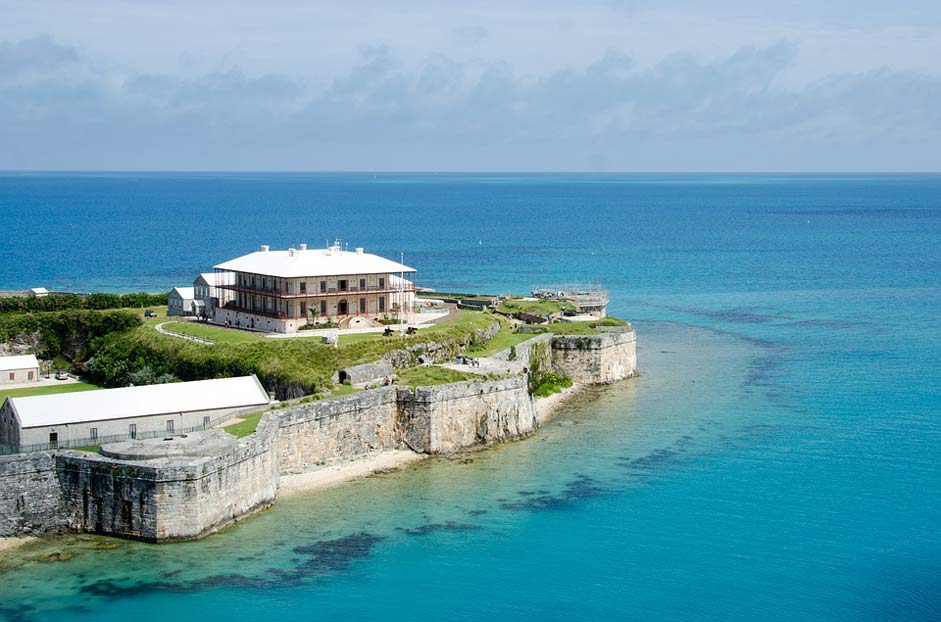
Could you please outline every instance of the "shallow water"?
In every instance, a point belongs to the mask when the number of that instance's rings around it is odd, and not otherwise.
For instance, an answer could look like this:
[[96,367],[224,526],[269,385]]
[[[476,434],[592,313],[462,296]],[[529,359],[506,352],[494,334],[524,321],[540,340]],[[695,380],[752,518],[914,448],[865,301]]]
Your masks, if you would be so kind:
[[[941,611],[941,399],[937,383],[941,355],[941,177],[585,176],[576,177],[320,176],[70,176],[59,178],[0,176],[0,202],[41,206],[17,212],[17,229],[26,239],[47,227],[38,217],[57,202],[81,206],[75,222],[147,221],[136,240],[124,233],[125,244],[162,250],[145,261],[148,249],[125,260],[111,248],[74,250],[90,271],[41,260],[19,275],[4,269],[5,287],[57,283],[157,286],[184,264],[193,272],[256,242],[286,246],[300,230],[332,236],[343,219],[327,208],[316,223],[304,225],[301,204],[344,206],[358,243],[391,250],[405,245],[427,285],[522,291],[536,282],[592,275],[612,289],[612,313],[635,320],[642,376],[578,396],[560,415],[528,440],[450,459],[436,458],[396,472],[281,501],[272,509],[200,542],[162,547],[86,536],[49,540],[6,556],[0,581],[0,619],[160,620],[308,618],[385,619],[446,618],[781,620],[925,620]],[[252,231],[257,240],[231,239],[234,223],[213,224],[203,213],[213,207],[246,216],[253,200],[265,197],[295,230],[268,219]],[[178,241],[157,237],[168,217],[191,224]],[[165,206],[160,217],[127,214],[122,203]],[[422,229],[388,224],[384,217],[421,219]],[[73,554],[67,561],[35,562],[53,549]],[[204,208],[198,218],[178,206],[194,200]],[[73,231],[76,248],[89,235],[84,224]],[[3,266],[14,260],[8,247],[0,251]]]

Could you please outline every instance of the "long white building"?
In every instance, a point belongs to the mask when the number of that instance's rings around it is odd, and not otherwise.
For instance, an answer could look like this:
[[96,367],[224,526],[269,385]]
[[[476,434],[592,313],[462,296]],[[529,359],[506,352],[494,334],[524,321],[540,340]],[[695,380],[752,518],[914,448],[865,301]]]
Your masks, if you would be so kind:
[[337,322],[341,329],[362,326],[375,326],[380,319],[405,314],[407,320],[414,306],[415,290],[415,270],[403,264],[366,252],[361,247],[351,251],[343,250],[338,242],[331,247],[322,249],[308,249],[306,243],[286,250],[272,250],[265,244],[260,250],[217,265],[215,270],[234,275],[221,280],[217,289],[230,293],[230,300],[214,311],[214,321],[244,328],[291,334],[309,322],[327,319]]
[[269,396],[256,377],[251,376],[46,395],[8,398],[0,410],[0,447],[6,449],[47,444],[49,448],[85,445],[130,438],[144,438],[175,433],[216,423],[244,409],[255,409],[269,405]]

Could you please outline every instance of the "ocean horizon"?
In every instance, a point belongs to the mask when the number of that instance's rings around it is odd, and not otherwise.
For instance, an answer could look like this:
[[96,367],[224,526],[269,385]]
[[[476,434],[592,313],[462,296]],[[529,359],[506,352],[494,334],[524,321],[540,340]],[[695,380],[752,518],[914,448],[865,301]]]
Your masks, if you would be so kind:
[[[435,457],[400,470],[281,500],[274,507],[198,542],[155,545],[87,535],[56,536],[0,556],[0,620],[184,620],[316,617],[404,620],[427,614],[455,621],[486,618],[748,620],[928,620],[941,610],[941,338],[941,174],[753,173],[136,173],[0,172],[0,205],[6,242],[0,246],[0,290],[159,291],[191,284],[197,274],[267,243],[276,248],[341,240],[416,267],[419,285],[449,292],[518,293],[562,282],[597,282],[610,291],[609,314],[631,321],[637,332],[640,377],[583,392],[531,438],[453,458]],[[54,549],[70,553],[64,561],[43,561]]]

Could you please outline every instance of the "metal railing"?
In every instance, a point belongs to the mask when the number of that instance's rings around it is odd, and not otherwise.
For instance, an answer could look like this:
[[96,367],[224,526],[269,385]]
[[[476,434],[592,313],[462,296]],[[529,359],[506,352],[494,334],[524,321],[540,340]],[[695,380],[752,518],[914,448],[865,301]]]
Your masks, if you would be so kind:
[[0,455],[6,455],[65,449],[96,447],[103,444],[131,440],[146,440],[150,439],[176,436],[193,432],[203,431],[210,429],[223,422],[238,416],[238,413],[231,413],[204,424],[172,431],[160,430],[145,432],[119,434],[66,440],[55,443],[43,443],[23,444],[14,446],[0,445]]

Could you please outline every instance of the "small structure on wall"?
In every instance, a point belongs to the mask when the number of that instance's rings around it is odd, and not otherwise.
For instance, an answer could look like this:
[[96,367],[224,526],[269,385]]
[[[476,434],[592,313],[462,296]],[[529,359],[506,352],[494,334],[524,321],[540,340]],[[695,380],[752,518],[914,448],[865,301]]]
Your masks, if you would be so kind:
[[238,377],[25,397],[9,397],[0,410],[0,448],[6,451],[88,446],[106,442],[170,435],[208,427],[221,422],[244,410],[269,406],[269,397],[256,376]]
[[4,356],[0,357],[0,385],[22,384],[36,382],[39,380],[39,363],[37,359],[34,355],[18,355],[14,356]]

